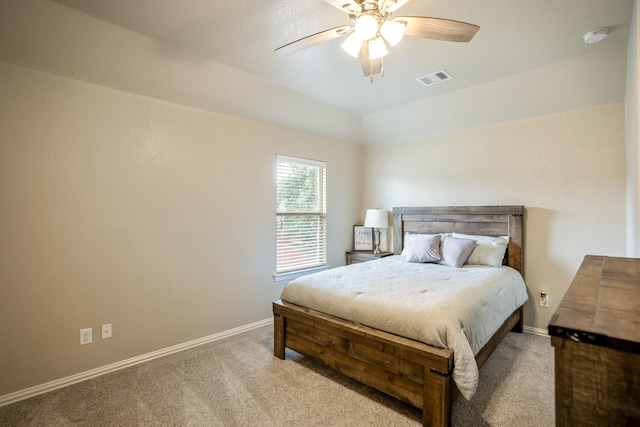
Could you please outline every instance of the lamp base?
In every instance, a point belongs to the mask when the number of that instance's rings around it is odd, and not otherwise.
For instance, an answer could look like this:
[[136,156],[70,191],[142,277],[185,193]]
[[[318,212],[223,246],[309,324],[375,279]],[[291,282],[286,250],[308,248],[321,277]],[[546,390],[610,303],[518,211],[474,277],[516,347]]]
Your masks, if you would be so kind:
[[378,229],[374,229],[374,236],[375,247],[372,253],[376,255],[381,253],[380,247],[380,230]]

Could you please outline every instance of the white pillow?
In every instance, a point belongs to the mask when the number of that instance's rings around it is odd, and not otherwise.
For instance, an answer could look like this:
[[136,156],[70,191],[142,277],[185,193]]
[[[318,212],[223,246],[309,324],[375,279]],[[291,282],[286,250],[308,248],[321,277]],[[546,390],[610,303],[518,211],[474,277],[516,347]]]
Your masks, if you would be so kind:
[[442,258],[439,262],[439,264],[457,268],[461,268],[465,263],[474,249],[476,241],[472,239],[462,238],[457,238],[452,236],[444,239],[441,246],[441,254]]
[[441,259],[440,252],[440,246],[441,236],[438,234],[434,235],[426,234],[410,234],[405,235],[404,247],[401,255],[407,257],[407,262],[417,262],[421,263],[438,261]]
[[490,236],[469,235],[456,233],[452,233],[452,237],[471,239],[476,240],[476,245],[474,249],[466,263],[476,265],[484,265],[496,267],[502,267],[503,258],[509,242],[509,236],[492,237]]
[[403,242],[403,250],[410,244],[411,240],[415,239],[415,238],[420,236],[423,234],[420,234],[405,232],[405,234]]

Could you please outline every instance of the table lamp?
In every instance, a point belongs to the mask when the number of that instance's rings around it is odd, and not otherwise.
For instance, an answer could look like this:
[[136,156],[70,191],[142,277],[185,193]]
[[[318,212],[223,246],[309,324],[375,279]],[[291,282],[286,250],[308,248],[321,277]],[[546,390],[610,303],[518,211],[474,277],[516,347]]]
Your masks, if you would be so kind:
[[365,218],[364,226],[370,228],[374,228],[374,236],[375,248],[373,252],[375,254],[380,254],[380,228],[389,228],[388,219],[388,215],[387,211],[382,210],[378,209],[367,209],[366,213]]

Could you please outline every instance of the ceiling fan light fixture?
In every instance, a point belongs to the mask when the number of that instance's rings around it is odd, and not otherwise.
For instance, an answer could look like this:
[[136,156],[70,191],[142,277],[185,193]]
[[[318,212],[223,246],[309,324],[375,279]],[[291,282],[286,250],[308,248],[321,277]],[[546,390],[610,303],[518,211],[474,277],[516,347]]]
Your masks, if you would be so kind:
[[369,59],[373,60],[381,58],[385,56],[389,53],[387,49],[384,40],[380,36],[368,42],[369,46]]
[[354,25],[344,25],[322,31],[299,39],[275,49],[278,53],[290,53],[345,36],[346,38],[341,45],[342,49],[355,58],[360,56],[363,73],[372,81],[374,75],[384,75],[383,58],[389,53],[388,47],[397,45],[405,35],[415,37],[456,42],[469,42],[480,28],[478,25],[447,19],[418,16],[404,16],[391,18],[392,14],[411,0],[324,0],[329,4],[347,13]]
[[351,15],[354,15],[360,12],[361,10],[356,8],[357,6],[356,4],[344,3],[340,8],[345,12]]
[[362,40],[370,40],[377,36],[379,26],[378,19],[374,16],[370,14],[363,14],[356,19],[355,26],[355,32],[359,35]]
[[396,46],[403,37],[405,32],[406,25],[404,23],[392,21],[385,21],[381,27],[380,32],[386,41],[392,46]]
[[343,50],[356,59],[361,50],[363,41],[359,35],[354,32],[341,44]]
[[385,10],[394,6],[397,4],[397,0],[382,0],[384,1],[380,1],[379,7],[381,10]]

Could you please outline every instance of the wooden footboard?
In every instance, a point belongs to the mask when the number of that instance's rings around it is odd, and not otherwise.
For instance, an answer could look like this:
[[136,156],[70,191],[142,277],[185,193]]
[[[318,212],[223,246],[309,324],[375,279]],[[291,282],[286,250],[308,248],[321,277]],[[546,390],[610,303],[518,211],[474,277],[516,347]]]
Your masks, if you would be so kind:
[[[279,300],[273,303],[274,323],[274,356],[285,359],[285,347],[320,361],[336,371],[413,405],[423,410],[423,426],[451,426],[451,411],[453,399],[458,393],[452,379],[453,361],[453,351],[429,346],[419,342],[401,337]],[[480,366],[510,330],[521,324],[521,308],[514,312],[476,357]]]

